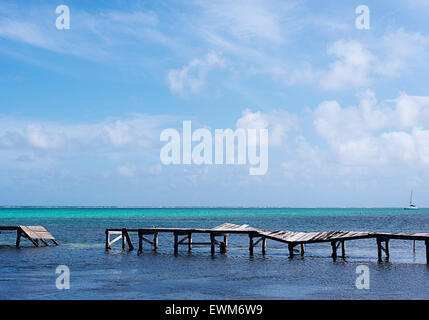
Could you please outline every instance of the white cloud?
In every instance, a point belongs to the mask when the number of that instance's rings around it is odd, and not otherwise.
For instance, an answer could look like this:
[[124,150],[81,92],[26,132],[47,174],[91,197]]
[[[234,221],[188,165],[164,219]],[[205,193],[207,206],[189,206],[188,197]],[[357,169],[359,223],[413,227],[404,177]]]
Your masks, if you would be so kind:
[[[195,42],[203,50],[214,50],[203,58],[189,59],[189,63],[180,68],[171,69],[167,76],[169,89],[176,94],[198,93],[202,90],[208,73],[216,67],[221,67],[228,61],[229,71],[242,75],[269,75],[287,85],[301,84],[318,86],[325,90],[347,90],[366,87],[381,78],[392,78],[414,70],[419,66],[424,66],[429,56],[429,36],[418,32],[407,32],[403,27],[393,31],[389,30],[381,36],[367,41],[345,40],[343,31],[348,29],[342,17],[323,16],[323,12],[315,13],[306,9],[300,1],[279,2],[275,1],[229,1],[223,0],[215,3],[198,1],[190,6],[191,10],[183,15],[171,10],[166,16],[173,22],[166,24],[156,12],[135,7],[127,11],[104,10],[94,14],[73,9],[72,32],[60,32],[51,26],[52,9],[48,6],[37,7],[37,14],[32,6],[7,6],[0,8],[0,37],[28,44],[62,54],[79,56],[99,62],[109,62],[110,66],[127,65],[154,67],[164,63],[163,57],[148,55],[154,49],[170,49],[167,56],[195,57]],[[294,43],[296,36],[307,32],[309,27],[317,35],[334,30],[340,39],[327,46],[327,61],[321,57],[318,50],[307,52],[308,48]],[[4,48],[3,52],[39,65],[48,65],[17,51]],[[295,18],[305,12],[310,14],[303,19]],[[309,64],[320,60],[323,64]],[[175,29],[173,37],[170,29]],[[221,56],[213,52],[223,52]],[[184,33],[177,28],[179,24]],[[54,66],[59,70],[64,67]]]
[[349,88],[357,88],[369,85],[369,75],[371,63],[374,58],[370,52],[360,43],[356,41],[345,41],[341,40],[336,42],[328,48],[328,53],[336,57],[337,61],[331,64],[326,72],[322,74],[320,81],[320,86],[324,89],[329,89],[331,90]]
[[429,157],[428,148],[428,130],[423,129],[429,127],[429,97],[409,96],[402,92],[397,99],[389,100],[394,106],[378,104],[373,93],[369,91],[360,97],[360,103],[358,107],[341,107],[337,101],[325,101],[318,106],[314,113],[314,125],[316,130],[332,149],[342,163],[349,164],[384,164],[401,163],[409,165],[413,163],[426,164]]
[[98,150],[108,150],[125,149],[132,150],[136,148],[141,150],[149,148],[154,144],[158,142],[160,127],[169,121],[168,117],[139,115],[128,118],[83,124],[65,124],[54,122],[14,120],[6,118],[0,118],[0,149],[29,150],[42,150],[56,152],[56,151],[63,152],[67,151],[72,153],[93,151]]
[[[368,87],[372,82],[381,77],[393,78],[405,73],[413,71],[417,66],[425,64],[429,57],[429,36],[423,35],[417,32],[413,33],[405,31],[402,27],[397,30],[386,32],[381,39],[377,39],[370,47],[358,41],[353,40],[349,41],[340,40],[336,42],[328,48],[328,54],[333,55],[337,60],[331,64],[327,70],[320,73],[320,86],[324,89],[331,90],[350,89]],[[317,77],[317,71],[313,73]]]
[[340,39],[328,46],[327,51],[328,57],[335,59],[326,67],[313,65],[304,61],[298,63],[299,67],[287,68],[278,63],[276,67],[265,68],[265,72],[284,80],[285,84],[303,84],[310,85],[316,83],[324,90],[345,90],[366,88],[377,80],[394,78],[400,75],[409,74],[426,64],[429,57],[429,37],[418,32],[412,33],[400,28],[394,31],[388,31],[381,37],[365,43],[361,41]]
[[162,165],[159,163],[153,165],[148,167],[146,171],[150,174],[155,175],[160,175],[162,172]]
[[400,127],[407,129],[420,126],[428,126],[429,122],[429,97],[414,96],[410,96],[405,93],[401,93],[397,99],[391,101],[396,104],[395,112],[395,116]]
[[107,121],[103,126],[101,135],[106,134],[111,145],[116,148],[131,148],[135,147],[142,148],[147,148],[158,139],[158,129],[161,123],[167,120],[161,117],[153,116],[136,116],[131,118],[112,121]]
[[426,63],[429,55],[429,36],[425,36],[418,32],[413,33],[407,32],[401,27],[397,31],[391,32],[385,34],[381,42],[381,47],[382,51],[379,56],[376,68],[376,72],[382,75],[389,76],[399,76],[401,72],[406,71],[409,67],[417,64]]
[[113,146],[117,147],[121,147],[126,145],[127,144],[131,141],[131,137],[129,131],[129,125],[120,120],[118,120],[114,123],[109,125],[105,125],[104,128],[107,133],[110,140]]
[[285,143],[288,131],[296,130],[298,126],[298,117],[292,115],[285,111],[274,111],[267,113],[259,112],[261,111],[253,112],[247,109],[242,112],[242,117],[237,120],[236,124],[236,128],[251,129],[268,129],[269,135],[269,142],[270,146],[279,146]]
[[224,0],[213,2],[201,1],[197,2],[201,10],[197,10],[198,15],[187,15],[185,23],[189,31],[194,33],[203,43],[213,50],[220,52],[231,61],[231,69],[244,75],[253,74],[271,74],[275,76],[283,72],[284,68],[290,61],[286,57],[285,51],[291,34],[296,34],[301,27],[302,21],[295,18],[295,9],[301,5],[299,1],[278,2],[269,0],[265,1],[252,0],[248,1],[229,1]]
[[[392,194],[407,194],[411,188],[426,189],[425,181],[429,178],[429,119],[426,115],[429,109],[428,97],[410,96],[401,92],[397,98],[378,102],[373,92],[367,91],[360,95],[357,106],[346,107],[335,101],[324,101],[312,112],[314,131],[319,136],[314,136],[307,123],[303,123],[305,136],[298,135],[294,140],[292,133],[285,148],[285,154],[282,166],[285,181],[306,194],[310,193],[312,197],[330,197],[332,193],[341,193],[344,197],[349,193],[350,199],[343,204],[349,206],[351,201],[358,205],[373,197],[374,205],[380,205],[385,201],[391,201]],[[387,196],[380,190],[389,190]],[[380,194],[386,198],[380,199]]]
[[156,26],[159,22],[158,16],[153,12],[145,12],[141,11],[127,12],[112,11],[106,12],[101,14],[101,16],[105,16],[110,20],[119,22],[126,25],[133,24],[138,26],[143,25],[149,25]]
[[20,21],[14,20],[8,18],[0,19],[0,36],[19,41],[24,42],[29,44],[47,49],[51,48],[55,48],[55,42],[51,38],[47,37],[43,30],[42,31],[39,25],[31,22]]
[[[281,27],[281,21],[282,17],[279,13],[280,8],[277,7],[278,10],[274,10],[273,5],[270,1],[224,1],[209,2],[199,3],[203,7],[204,19],[207,19],[205,26],[213,32],[220,34],[227,35],[240,41],[248,41],[263,40],[276,43],[283,43],[284,35],[284,31]],[[286,5],[283,2],[282,9],[293,6],[293,2]]]
[[[76,56],[97,62],[122,63],[133,61],[135,65],[142,64],[142,56],[147,41],[166,47],[175,48],[181,47],[178,42],[161,31],[158,17],[153,11],[143,11],[138,9],[127,11],[103,10],[96,13],[91,13],[73,7],[71,14],[71,29],[67,32],[57,30],[52,24],[52,19],[56,20],[51,6],[42,5],[34,6],[25,4],[25,6],[7,6],[0,8],[0,36],[13,41],[20,42],[61,54]],[[128,48],[126,57],[122,54],[124,46]],[[146,55],[146,60],[151,58]]]
[[124,165],[121,165],[117,167],[117,171],[118,175],[125,177],[134,177],[136,173],[136,167],[133,165],[128,164]]
[[26,138],[29,144],[35,148],[46,149],[56,149],[61,147],[63,143],[62,139],[57,133],[47,132],[42,126],[33,124],[27,126],[25,130],[26,134]]
[[191,93],[195,94],[200,92],[205,83],[208,72],[217,67],[223,67],[225,63],[221,56],[215,53],[211,52],[206,54],[203,59],[194,59],[180,69],[173,69],[168,72],[168,82],[170,90],[174,93],[182,94]]

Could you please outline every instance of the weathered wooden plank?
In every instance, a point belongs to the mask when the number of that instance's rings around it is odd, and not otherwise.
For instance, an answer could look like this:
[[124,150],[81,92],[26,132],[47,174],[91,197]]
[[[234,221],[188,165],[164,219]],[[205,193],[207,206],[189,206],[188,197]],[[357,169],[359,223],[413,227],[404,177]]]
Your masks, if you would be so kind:
[[28,227],[22,227],[22,230],[30,237],[34,239],[43,239],[41,238],[49,239],[53,239],[53,237],[50,233],[45,230],[33,230],[32,228]]
[[213,230],[243,230],[248,228],[248,225],[246,224],[242,225],[238,225],[229,223],[225,223],[210,229]]
[[50,240],[55,239],[44,227],[40,226],[19,226],[24,233],[29,237],[33,239],[48,239]]

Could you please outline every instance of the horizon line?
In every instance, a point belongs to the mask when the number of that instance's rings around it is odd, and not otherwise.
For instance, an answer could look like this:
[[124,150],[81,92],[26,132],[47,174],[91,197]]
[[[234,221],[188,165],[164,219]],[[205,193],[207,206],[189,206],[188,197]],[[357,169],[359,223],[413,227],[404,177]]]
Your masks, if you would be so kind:
[[[31,208],[50,209],[73,208],[92,209],[90,208],[99,209],[105,208],[107,209],[111,208],[112,209],[405,209],[407,206],[401,207],[396,207],[372,206],[368,207],[364,206],[337,207],[337,206],[304,207],[282,206],[128,206],[106,205],[92,205],[87,206],[83,205],[18,205],[0,205],[0,209],[8,209]],[[418,209],[425,209],[423,206]]]

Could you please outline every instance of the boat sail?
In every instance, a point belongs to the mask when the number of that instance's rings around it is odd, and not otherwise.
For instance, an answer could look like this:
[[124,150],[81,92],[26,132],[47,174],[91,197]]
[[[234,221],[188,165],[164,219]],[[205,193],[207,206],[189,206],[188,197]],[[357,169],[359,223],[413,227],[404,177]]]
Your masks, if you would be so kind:
[[413,191],[411,191],[410,202],[409,206],[406,208],[403,209],[408,210],[417,210],[418,208],[415,204],[414,206],[412,199],[413,195]]

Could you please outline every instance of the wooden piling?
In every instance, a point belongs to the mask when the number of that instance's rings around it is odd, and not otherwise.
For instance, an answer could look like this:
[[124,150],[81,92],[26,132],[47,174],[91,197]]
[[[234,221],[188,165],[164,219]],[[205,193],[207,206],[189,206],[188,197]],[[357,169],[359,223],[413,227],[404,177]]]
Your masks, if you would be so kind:
[[425,240],[426,250],[426,263],[429,264],[429,240]]
[[189,233],[188,236],[188,252],[191,252],[192,250],[192,233]]
[[143,249],[143,236],[141,230],[138,231],[139,244],[138,253],[142,253]]
[[288,243],[289,258],[290,257],[291,259],[294,255],[294,247],[295,245],[291,243]]
[[334,261],[336,261],[337,255],[337,246],[336,241],[331,241],[332,253],[332,257]]
[[386,239],[385,241],[385,245],[384,249],[386,257],[386,260],[389,260],[390,256],[389,249],[389,239]]
[[[109,236],[109,232],[107,229],[105,232],[105,249],[106,251],[110,249],[109,242],[110,234]],[[19,243],[17,239],[17,246],[19,246]]]
[[262,240],[262,254],[265,255],[266,253],[266,240],[265,236]]
[[122,242],[122,250],[125,250],[126,246],[125,241],[126,243],[125,236],[125,232],[124,230],[126,229],[122,229],[122,240],[121,238]]
[[220,249],[220,253],[223,254],[227,253],[227,248],[225,242],[220,242],[219,247]]
[[213,256],[215,253],[215,235],[212,233],[210,233],[210,238],[211,242],[210,240],[211,248],[211,255]]
[[377,243],[378,255],[378,261],[381,262],[382,260],[382,243],[381,239],[377,237],[377,241],[376,239]]
[[249,254],[252,255],[253,255],[253,245],[254,247],[253,240],[253,234],[249,234]]
[[178,233],[176,232],[174,232],[174,254],[177,254],[178,252]]
[[224,241],[220,243],[220,252],[224,254],[228,253],[227,252],[228,240],[228,235],[226,234],[224,234]]
[[155,252],[158,248],[158,232],[156,232],[154,233],[153,242],[153,249]]
[[16,246],[18,249],[20,245],[21,235],[21,230],[19,229],[18,228],[17,233]]
[[342,258],[345,259],[346,255],[345,250],[345,241],[341,241],[342,254]]
[[125,249],[125,240],[127,244],[130,251],[134,249],[134,247],[132,243],[131,239],[128,232],[126,228],[123,228],[122,231],[122,235],[123,249]]
[[300,252],[301,256],[304,256],[305,252],[305,245],[302,243],[301,242],[300,249],[301,247]]

